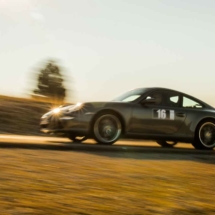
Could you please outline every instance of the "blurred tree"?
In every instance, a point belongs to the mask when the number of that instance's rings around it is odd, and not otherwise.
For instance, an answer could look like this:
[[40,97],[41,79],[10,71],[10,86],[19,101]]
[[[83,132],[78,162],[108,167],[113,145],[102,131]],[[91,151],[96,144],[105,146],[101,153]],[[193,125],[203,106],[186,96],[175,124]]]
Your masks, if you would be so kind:
[[50,102],[61,103],[64,101],[66,94],[66,90],[63,83],[64,82],[62,72],[60,68],[57,64],[57,63],[53,61],[49,61],[45,66],[44,68],[39,71],[39,73],[37,83],[38,81],[37,88],[32,92],[34,93],[33,96],[36,97],[44,97],[52,101]]

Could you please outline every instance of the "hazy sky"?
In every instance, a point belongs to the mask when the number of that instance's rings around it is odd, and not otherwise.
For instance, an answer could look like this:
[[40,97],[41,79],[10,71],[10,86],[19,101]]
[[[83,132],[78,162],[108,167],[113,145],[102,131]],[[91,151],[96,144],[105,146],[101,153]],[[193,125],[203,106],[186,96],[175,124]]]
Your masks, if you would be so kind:
[[215,0],[188,0],[184,1],[168,0],[36,0],[0,0],[0,94],[24,96],[31,85],[30,78],[33,71],[45,60],[51,58],[56,58],[65,69],[71,82],[71,86],[75,91],[75,101],[101,100],[110,100],[123,92],[137,87],[158,86],[176,89],[198,97],[215,106]]

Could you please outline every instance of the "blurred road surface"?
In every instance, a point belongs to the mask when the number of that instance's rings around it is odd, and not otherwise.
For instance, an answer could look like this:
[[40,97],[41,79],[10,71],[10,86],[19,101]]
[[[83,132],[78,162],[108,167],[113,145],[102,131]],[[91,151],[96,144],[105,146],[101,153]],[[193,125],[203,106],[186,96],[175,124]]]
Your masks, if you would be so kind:
[[75,143],[71,142],[68,138],[50,137],[36,136],[9,135],[0,135],[0,148],[25,148],[34,149],[57,150],[65,150],[82,151],[86,150],[95,151],[118,151],[137,152],[141,152],[154,153],[152,152],[161,153],[199,153],[214,154],[215,150],[211,151],[199,150],[195,150],[191,144],[182,143],[178,143],[174,148],[164,148],[160,147],[157,143],[153,141],[133,140],[120,140],[111,146],[101,145],[97,145],[95,141],[90,139],[85,141],[82,143]]

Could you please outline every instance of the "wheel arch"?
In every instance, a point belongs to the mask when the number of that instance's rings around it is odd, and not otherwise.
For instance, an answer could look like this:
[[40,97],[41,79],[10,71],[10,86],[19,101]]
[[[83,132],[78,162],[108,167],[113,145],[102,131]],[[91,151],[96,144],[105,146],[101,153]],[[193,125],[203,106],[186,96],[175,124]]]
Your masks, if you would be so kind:
[[198,129],[203,122],[209,120],[215,121],[215,118],[213,117],[204,117],[206,118],[202,118],[197,124],[195,128],[195,137],[198,131]]
[[116,115],[119,119],[122,125],[122,134],[124,134],[126,126],[126,123],[124,118],[117,110],[111,109],[103,109],[101,110],[100,110],[94,114],[94,115],[90,122],[90,132],[92,132],[93,125],[97,117],[102,114],[109,113]]

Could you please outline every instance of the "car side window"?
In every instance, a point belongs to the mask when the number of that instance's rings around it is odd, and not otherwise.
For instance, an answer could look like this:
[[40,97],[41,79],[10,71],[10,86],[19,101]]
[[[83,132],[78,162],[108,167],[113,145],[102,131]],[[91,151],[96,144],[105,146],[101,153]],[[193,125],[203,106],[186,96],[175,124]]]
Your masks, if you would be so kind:
[[164,106],[173,107],[179,107],[180,105],[180,94],[176,92],[165,92],[164,95]]
[[187,97],[183,96],[183,100],[182,107],[187,108],[203,108],[203,106],[196,101]]
[[180,105],[180,94],[176,92],[164,91],[157,91],[153,93],[148,96],[147,98],[154,98],[156,99],[156,103],[152,104],[155,105],[159,106],[175,107],[179,107]]

